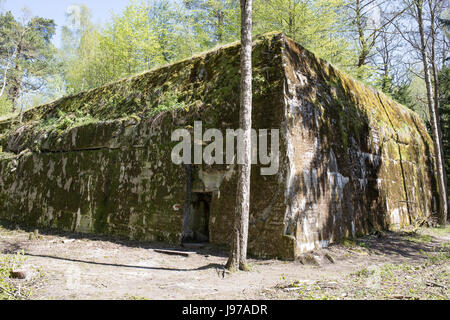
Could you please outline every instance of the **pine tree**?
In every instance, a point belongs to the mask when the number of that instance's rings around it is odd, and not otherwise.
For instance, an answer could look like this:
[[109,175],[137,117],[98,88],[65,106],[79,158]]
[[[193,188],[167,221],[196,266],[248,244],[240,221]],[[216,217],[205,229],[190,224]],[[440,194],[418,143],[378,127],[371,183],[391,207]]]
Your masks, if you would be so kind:
[[17,110],[19,99],[23,93],[35,91],[43,88],[46,82],[45,77],[55,72],[57,68],[55,57],[56,50],[51,43],[51,39],[55,33],[55,24],[53,20],[40,17],[34,17],[30,19],[23,18],[21,21],[16,20],[10,11],[0,15],[0,71],[2,78],[0,84],[0,96],[6,95],[6,98],[11,101],[13,113]]

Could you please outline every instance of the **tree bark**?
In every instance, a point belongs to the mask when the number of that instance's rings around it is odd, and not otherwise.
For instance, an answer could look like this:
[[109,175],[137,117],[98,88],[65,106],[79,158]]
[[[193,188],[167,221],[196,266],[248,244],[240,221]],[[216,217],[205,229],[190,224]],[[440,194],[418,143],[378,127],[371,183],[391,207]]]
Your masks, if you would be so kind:
[[358,33],[358,38],[361,48],[361,50],[358,57],[358,62],[357,67],[359,68],[366,64],[366,60],[368,53],[367,43],[366,40],[362,23],[361,10],[360,6],[361,6],[360,0],[356,0],[356,22]]
[[218,33],[218,42],[221,43],[223,42],[223,36],[224,18],[224,13],[222,9],[219,9],[217,15],[218,21],[217,25]]
[[239,165],[238,172],[238,181],[234,222],[230,254],[226,267],[230,270],[235,270],[238,268],[241,270],[248,270],[247,259],[248,224],[249,220],[250,198],[251,153],[252,101],[252,5],[252,0],[241,0],[241,70],[240,115],[240,127],[244,132],[243,145],[244,163]]
[[11,63],[17,50],[17,46],[16,46],[12,54],[10,59],[9,59],[4,71],[4,76],[3,80],[2,89],[0,91],[0,97],[2,96],[6,87],[7,79],[7,74],[9,70]]
[[433,96],[433,90],[429,71],[427,50],[425,38],[423,18],[423,0],[415,0],[415,3],[417,11],[417,19],[419,30],[421,48],[420,49],[422,58],[427,95],[427,99],[434,143],[435,155],[435,165],[437,173],[438,186],[440,201],[438,216],[438,224],[445,226],[447,218],[448,204],[445,169],[444,163],[442,141],[442,137],[439,120],[439,112],[437,108],[437,101],[435,100],[436,96]]
[[443,185],[443,194],[445,195],[446,203],[445,213],[441,213],[442,217],[440,217],[440,224],[445,225],[445,222],[448,218],[448,196],[447,177],[445,163],[444,147],[442,137],[441,120],[439,111],[440,109],[439,88],[439,84],[438,69],[436,61],[436,42],[437,38],[435,26],[437,16],[440,11],[440,8],[437,3],[433,6],[433,0],[428,0],[429,8],[430,12],[431,32],[431,64],[433,80],[434,92],[434,107],[436,111],[437,120],[437,131],[439,138],[440,146],[441,150],[440,151],[442,167]]

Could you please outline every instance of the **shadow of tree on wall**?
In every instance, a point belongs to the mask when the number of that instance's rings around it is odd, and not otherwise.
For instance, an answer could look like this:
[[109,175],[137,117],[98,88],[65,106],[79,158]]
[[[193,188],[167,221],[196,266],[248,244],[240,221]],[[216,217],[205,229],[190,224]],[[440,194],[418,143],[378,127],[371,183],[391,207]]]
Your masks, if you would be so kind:
[[[414,118],[414,129],[418,131],[425,146],[427,161],[418,170],[426,176],[413,180],[410,176],[412,169],[408,170],[403,166],[407,163],[403,156],[397,131],[397,127],[408,124],[394,124],[390,117],[399,117],[389,113],[379,93],[356,82],[293,42],[287,41],[285,50],[288,61],[287,66],[287,75],[288,99],[299,101],[298,106],[293,103],[287,108],[293,110],[290,129],[300,128],[302,139],[314,142],[315,147],[310,159],[308,167],[296,167],[297,172],[290,195],[291,207],[300,207],[298,215],[292,217],[285,232],[289,235],[301,237],[305,240],[318,242],[357,236],[390,227],[390,213],[394,210],[402,211],[406,203],[406,212],[412,219],[417,218],[413,211],[409,184],[418,182],[423,191],[429,190],[430,186],[424,185],[423,181],[431,181],[431,190],[435,190],[435,184],[429,160],[430,152],[428,144]],[[399,183],[401,187],[392,187],[392,183],[388,183],[387,178]],[[384,132],[393,130],[392,137],[385,137]],[[416,148],[413,152],[416,161],[420,158]],[[386,156],[399,159],[398,163],[390,159],[386,162]],[[301,153],[306,151],[298,150],[297,157],[304,157]],[[416,147],[409,145],[408,153]],[[304,199],[302,204],[299,200],[298,195]],[[386,119],[382,119],[380,113],[384,113]],[[394,144],[395,150],[388,149]]]

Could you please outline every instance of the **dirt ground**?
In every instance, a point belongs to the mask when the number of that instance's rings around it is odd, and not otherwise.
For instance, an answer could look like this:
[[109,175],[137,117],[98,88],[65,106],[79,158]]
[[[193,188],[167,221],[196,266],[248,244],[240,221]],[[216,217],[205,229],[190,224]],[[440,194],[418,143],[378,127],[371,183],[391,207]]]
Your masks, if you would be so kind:
[[[449,299],[450,271],[449,267],[450,229],[422,228],[415,232],[381,233],[354,240],[347,240],[324,249],[318,250],[295,261],[264,260],[250,259],[251,271],[230,273],[224,271],[223,267],[227,259],[227,252],[220,248],[208,246],[194,249],[156,244],[148,244],[110,239],[106,237],[66,233],[38,232],[0,225],[0,256],[23,255],[25,260],[18,269],[25,272],[26,280],[12,280],[15,286],[32,289],[30,294],[18,298],[37,299],[148,299],[152,300],[171,299],[227,299],[438,299]],[[154,251],[160,249],[184,251],[188,256],[170,255]]]

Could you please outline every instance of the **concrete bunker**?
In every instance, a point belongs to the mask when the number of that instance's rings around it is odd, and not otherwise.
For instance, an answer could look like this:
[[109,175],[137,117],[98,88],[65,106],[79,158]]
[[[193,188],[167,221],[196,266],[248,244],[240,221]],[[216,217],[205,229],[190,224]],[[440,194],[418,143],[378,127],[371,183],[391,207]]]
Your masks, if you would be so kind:
[[[175,144],[170,135],[176,128],[193,132],[194,121],[203,121],[203,127],[222,131],[239,128],[239,80],[240,46],[237,42],[188,59],[28,110],[19,118],[0,121],[0,219],[36,226],[91,233],[100,233],[143,241],[161,241],[178,244],[182,241],[208,241],[212,244],[228,245],[233,224],[237,178],[237,165],[176,165],[171,160],[171,152]],[[396,229],[428,217],[436,210],[436,186],[433,173],[433,143],[418,115],[372,89],[354,80],[283,35],[273,32],[256,38],[253,48],[253,129],[280,129],[279,170],[273,175],[261,176],[259,164],[252,167],[249,237],[249,250],[254,256],[293,259],[303,252],[326,245],[343,238],[365,234],[382,229]],[[415,204],[414,215],[398,208],[405,200]]]

